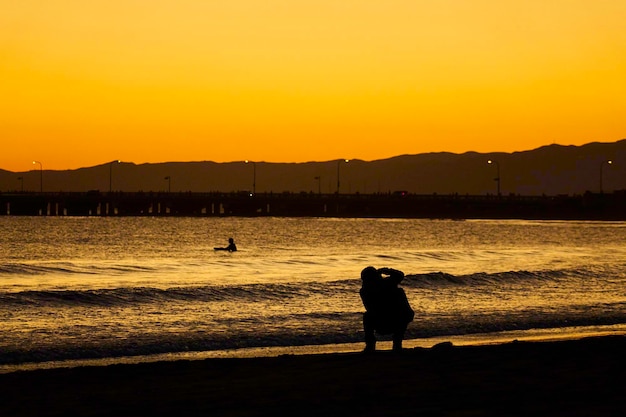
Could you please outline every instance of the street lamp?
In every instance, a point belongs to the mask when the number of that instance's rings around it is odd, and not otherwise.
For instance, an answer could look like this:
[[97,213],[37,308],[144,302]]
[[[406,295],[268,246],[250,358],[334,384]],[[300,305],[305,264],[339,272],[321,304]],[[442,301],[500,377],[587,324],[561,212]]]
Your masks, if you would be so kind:
[[600,166],[600,193],[603,194],[603,167],[605,163],[608,165],[610,165],[614,162],[611,160],[605,160],[607,161],[603,161]]
[[256,162],[247,160],[245,160],[245,162],[246,164],[251,163],[253,166],[253,181],[252,194],[255,195],[256,193]]
[[348,163],[350,161],[347,159],[342,160],[340,159],[337,164],[337,194],[339,194],[340,188],[340,166],[342,162]]
[[40,192],[43,193],[43,167],[41,162],[37,161],[33,161],[32,163],[35,164],[39,164],[40,168]]
[[493,179],[497,182],[497,195],[499,196],[501,195],[500,186],[500,170],[499,163],[496,161],[492,160],[488,160],[488,164],[495,164],[497,172],[497,176]]
[[113,164],[122,162],[119,160],[114,160],[109,163],[110,170],[109,174],[109,192],[112,192],[112,168]]
[[171,176],[167,176],[163,179],[168,181],[168,193],[171,193]]

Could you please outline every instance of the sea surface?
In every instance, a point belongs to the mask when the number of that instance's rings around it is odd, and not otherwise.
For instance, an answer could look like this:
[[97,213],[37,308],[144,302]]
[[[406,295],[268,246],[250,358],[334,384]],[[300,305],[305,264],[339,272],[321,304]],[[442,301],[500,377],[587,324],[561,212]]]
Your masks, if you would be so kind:
[[[457,343],[579,334],[622,333],[626,331],[626,222],[487,220],[462,221],[403,219],[270,218],[32,217],[1,216],[0,221],[0,372],[93,361],[97,364],[125,361],[235,354],[260,355],[268,351],[293,353],[301,349],[362,350],[362,314],[364,310],[359,297],[360,271],[367,266],[398,268],[408,274],[402,284],[417,315],[407,331],[407,348],[451,339]],[[239,248],[238,252],[213,251],[215,246],[225,246],[232,236]]]

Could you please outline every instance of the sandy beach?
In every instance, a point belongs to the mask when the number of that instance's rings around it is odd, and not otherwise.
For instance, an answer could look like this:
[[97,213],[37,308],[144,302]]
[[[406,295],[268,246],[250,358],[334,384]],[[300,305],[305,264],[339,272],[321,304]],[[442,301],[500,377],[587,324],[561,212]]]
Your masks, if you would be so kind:
[[0,416],[41,416],[64,415],[99,416],[211,415],[220,416],[303,415],[312,416],[416,416],[540,415],[555,416],[625,415],[626,367],[623,359],[626,343],[624,335],[551,342],[516,342],[487,346],[454,346],[443,344],[428,348],[407,349],[400,355],[387,351],[380,351],[370,355],[359,353],[337,353],[256,358],[231,358],[72,368],[17,372],[0,375]]

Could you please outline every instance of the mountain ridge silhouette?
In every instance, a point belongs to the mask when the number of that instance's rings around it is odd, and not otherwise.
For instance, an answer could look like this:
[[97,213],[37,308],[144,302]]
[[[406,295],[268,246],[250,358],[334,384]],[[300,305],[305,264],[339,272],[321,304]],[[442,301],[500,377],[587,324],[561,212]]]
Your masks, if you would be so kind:
[[[238,161],[221,163],[210,161],[148,163],[110,162],[94,166],[68,170],[36,170],[13,172],[0,169],[0,192],[33,191],[39,191],[42,184],[44,192],[126,191],[164,192],[231,192],[252,191],[254,186],[256,193],[333,193],[338,192],[370,194],[403,191],[416,194],[496,194],[497,168],[499,168],[501,194],[540,195],[581,194],[587,192],[611,192],[626,189],[626,139],[614,142],[593,142],[578,146],[551,144],[527,151],[482,153],[470,151],[464,153],[436,152],[417,154],[405,154],[373,161],[351,160],[347,163],[342,159],[319,162],[279,163],[258,161],[253,163]],[[496,161],[497,165],[487,163],[488,159]]]

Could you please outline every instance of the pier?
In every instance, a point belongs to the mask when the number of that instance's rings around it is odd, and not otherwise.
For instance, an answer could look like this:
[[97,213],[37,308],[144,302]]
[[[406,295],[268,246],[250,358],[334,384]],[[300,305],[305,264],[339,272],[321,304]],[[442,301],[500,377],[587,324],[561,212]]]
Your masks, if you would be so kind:
[[412,218],[453,219],[502,219],[506,218],[560,220],[626,220],[626,192],[603,194],[588,193],[576,196],[464,195],[420,195],[400,192],[383,194],[252,193],[246,192],[231,193],[163,192],[106,192],[92,191],[47,193],[21,192],[0,194],[0,216],[194,216],[199,217],[226,216],[331,217]]

